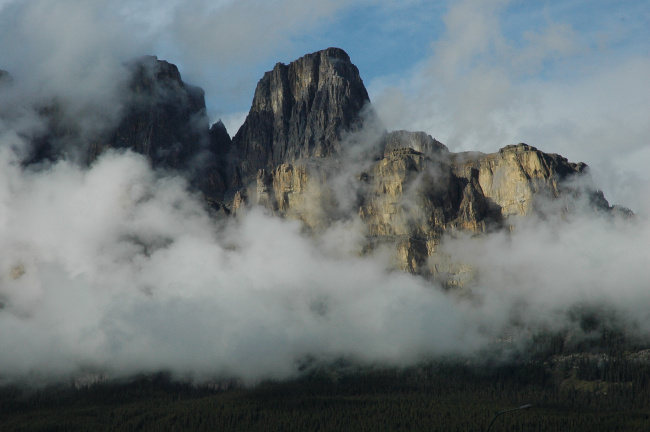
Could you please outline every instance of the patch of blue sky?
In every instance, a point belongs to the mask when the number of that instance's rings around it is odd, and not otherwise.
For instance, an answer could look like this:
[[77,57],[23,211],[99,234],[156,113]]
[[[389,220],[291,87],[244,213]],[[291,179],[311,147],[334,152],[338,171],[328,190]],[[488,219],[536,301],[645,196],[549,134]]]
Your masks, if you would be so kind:
[[334,40],[348,52],[353,60],[363,72],[363,78],[369,81],[381,76],[401,74],[431,55],[431,43],[442,35],[444,28],[442,17],[445,11],[442,2],[422,2],[414,5],[406,2],[401,6],[393,4],[363,5],[349,10],[342,19],[334,23],[329,30],[334,37]]
[[486,32],[487,42],[483,51],[478,50],[467,60],[466,67],[473,70],[478,63],[510,69],[510,78],[516,82],[555,81],[576,81],[611,62],[621,62],[633,56],[648,56],[650,52],[650,2],[646,0],[630,0],[623,2],[611,0],[554,0],[538,1],[516,0],[491,3],[456,1],[436,1],[414,0],[400,2],[388,0],[367,1],[361,0],[339,8],[330,15],[323,17],[312,25],[293,32],[287,38],[288,44],[271,47],[258,61],[247,64],[245,68],[230,64],[219,72],[232,86],[228,96],[207,93],[208,104],[223,112],[248,110],[256,81],[278,61],[287,63],[307,53],[334,46],[346,49],[368,87],[378,82],[393,83],[412,77],[417,70],[437,61],[439,43],[446,40],[451,43],[463,34],[451,33],[447,27],[450,10],[465,5],[465,11],[476,19],[476,13],[492,14],[484,23],[497,27]]
[[411,69],[413,65],[427,58],[431,53],[431,42],[438,38],[444,31],[443,17],[445,10],[445,2],[387,2],[380,1],[357,3],[341,10],[335,16],[331,17],[320,28],[292,36],[292,58],[285,60],[288,62],[304,54],[329,47],[338,47],[344,49],[350,56],[353,62],[360,70],[362,77],[365,81],[370,81],[378,77],[400,74]]
[[514,47],[525,50],[530,41],[529,35],[540,33],[551,27],[564,28],[575,43],[575,50],[565,56],[549,56],[535,74],[534,79],[578,78],[590,70],[599,66],[604,62],[620,61],[631,56],[650,56],[650,2],[643,0],[629,0],[624,2],[613,0],[548,0],[546,1],[514,1],[504,10],[501,21],[503,34]]

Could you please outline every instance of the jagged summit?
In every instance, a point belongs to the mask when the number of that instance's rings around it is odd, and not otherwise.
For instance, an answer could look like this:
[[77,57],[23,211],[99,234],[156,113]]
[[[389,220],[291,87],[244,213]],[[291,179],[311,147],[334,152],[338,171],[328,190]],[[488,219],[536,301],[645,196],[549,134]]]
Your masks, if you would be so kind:
[[131,73],[125,110],[120,123],[114,131],[96,142],[90,151],[90,161],[107,148],[129,148],[148,157],[154,167],[175,168],[183,168],[201,148],[207,146],[208,119],[205,106],[204,93],[201,88],[184,83],[176,66],[154,56],[143,56],[128,64]]
[[369,101],[369,97],[358,70],[351,62],[347,52],[337,48],[329,48],[302,57],[288,65],[279,63],[260,80],[257,86],[250,111],[244,123],[233,139],[233,152],[238,162],[236,175],[245,178],[252,176],[261,168],[271,169],[281,163],[312,156],[323,157],[339,153],[343,133],[361,126],[363,122],[362,110]]

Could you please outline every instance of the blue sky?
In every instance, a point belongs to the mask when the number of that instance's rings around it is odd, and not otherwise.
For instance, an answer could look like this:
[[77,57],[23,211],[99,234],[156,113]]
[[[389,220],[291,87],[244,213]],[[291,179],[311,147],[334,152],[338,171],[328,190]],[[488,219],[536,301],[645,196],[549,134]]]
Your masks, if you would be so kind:
[[650,156],[650,3],[644,0],[619,1],[601,0],[494,1],[470,0],[274,0],[91,0],[81,3],[71,0],[0,0],[0,66],[20,76],[33,76],[34,88],[52,87],[51,92],[67,91],[102,100],[111,77],[110,62],[150,53],[178,65],[185,81],[203,87],[211,120],[223,119],[233,136],[249,108],[257,81],[278,62],[287,63],[307,53],[335,45],[346,50],[358,67],[374,105],[389,129],[425,130],[455,151],[468,150],[494,151],[507,144],[522,142],[590,164],[609,198],[639,208],[649,209],[647,166]]
[[[242,65],[246,65],[248,72],[235,74],[235,80],[253,80],[252,85],[247,85],[249,95],[236,96],[219,104],[218,95],[207,95],[214,98],[213,110],[217,112],[240,108],[247,109],[255,82],[278,61],[287,63],[306,53],[332,46],[341,47],[348,52],[368,85],[375,80],[404,77],[427,61],[435,61],[436,45],[443,40],[459,36],[451,33],[446,24],[454,10],[459,15],[467,14],[468,23],[482,17],[484,24],[491,25],[491,35],[483,34],[487,43],[484,51],[478,50],[467,61],[498,62],[505,60],[496,52],[502,48],[494,44],[507,44],[510,50],[525,50],[533,44],[532,37],[546,31],[556,31],[565,40],[556,39],[556,45],[546,47],[549,51],[541,64],[535,65],[518,79],[567,79],[581,75],[583,68],[603,67],[605,63],[620,61],[635,55],[649,57],[650,51],[650,5],[643,1],[620,2],[603,0],[551,1],[498,1],[490,2],[468,1],[425,1],[414,0],[405,2],[385,1],[362,1],[343,3],[333,6],[331,11],[303,26],[299,24],[302,14],[296,17],[297,23],[287,23],[266,41],[256,41],[265,48],[256,56],[246,56],[245,50],[257,51],[254,47],[242,47],[240,62],[224,65],[214,58],[216,74],[224,74],[231,68],[240,73]],[[195,73],[191,64],[187,66],[192,77]],[[165,45],[161,44],[158,51],[166,51]],[[244,85],[238,83],[232,86],[237,89]],[[489,40],[498,36],[499,41]]]

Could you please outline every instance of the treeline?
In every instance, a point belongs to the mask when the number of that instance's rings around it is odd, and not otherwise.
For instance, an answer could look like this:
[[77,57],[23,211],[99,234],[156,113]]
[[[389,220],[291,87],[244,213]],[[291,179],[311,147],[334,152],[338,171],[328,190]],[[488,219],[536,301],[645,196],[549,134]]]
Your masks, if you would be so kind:
[[0,391],[0,431],[351,431],[483,431],[499,411],[532,403],[533,409],[505,413],[495,421],[491,431],[650,431],[650,367],[647,363],[621,359],[605,360],[585,356],[555,363],[531,361],[506,365],[476,365],[448,362],[432,362],[404,370],[384,369],[342,374],[328,368],[317,370],[302,378],[286,382],[263,383],[253,388],[216,391],[175,382],[164,374],[143,378],[124,384],[100,384],[79,390],[70,388],[26,391],[20,388],[5,388]]

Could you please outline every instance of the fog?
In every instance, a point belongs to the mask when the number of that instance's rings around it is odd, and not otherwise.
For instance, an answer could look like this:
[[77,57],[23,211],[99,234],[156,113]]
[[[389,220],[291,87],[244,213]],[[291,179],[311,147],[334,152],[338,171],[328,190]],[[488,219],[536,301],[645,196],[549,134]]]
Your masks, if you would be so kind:
[[650,234],[646,218],[619,220],[578,210],[566,220],[516,220],[514,230],[477,237],[459,235],[445,239],[439,252],[476,269],[470,295],[446,291],[424,278],[392,270],[391,251],[381,249],[370,255],[358,255],[366,232],[354,212],[317,236],[306,235],[299,222],[282,219],[254,206],[234,218],[214,218],[181,177],[153,171],[144,157],[128,152],[106,152],[89,169],[65,160],[39,170],[22,169],[12,151],[4,147],[0,158],[0,235],[3,246],[0,256],[0,339],[3,347],[0,365],[2,381],[52,382],[92,372],[117,377],[165,370],[179,378],[199,380],[237,376],[250,384],[266,378],[292,378],[308,361],[328,362],[343,358],[365,365],[404,366],[439,356],[473,356],[486,351],[496,336],[510,330],[529,335],[540,330],[561,330],[577,326],[569,313],[577,307],[596,307],[614,311],[637,337],[648,335],[649,269],[646,250]]
[[[367,234],[353,206],[344,204],[356,193],[351,182],[374,139],[375,129],[355,136],[335,185],[344,218],[316,236],[306,235],[299,222],[281,219],[253,206],[235,218],[215,218],[182,177],[152,170],[145,158],[130,152],[107,151],[88,168],[79,164],[71,153],[88,145],[89,138],[116,125],[127,96],[120,91],[127,77],[125,60],[160,49],[179,56],[165,60],[185,65],[193,82],[226,98],[242,91],[197,71],[212,57],[244,67],[250,58],[288,42],[291,34],[335,16],[344,2],[327,2],[312,10],[295,1],[280,1],[284,21],[269,24],[257,34],[243,34],[226,44],[223,30],[212,32],[215,18],[229,30],[249,17],[251,2],[221,2],[209,9],[207,2],[156,2],[158,16],[133,13],[134,8],[151,9],[146,2],[60,2],[40,1],[0,3],[1,66],[13,75],[13,85],[0,87],[0,382],[56,382],[92,372],[114,378],[167,370],[182,379],[242,378],[246,382],[296,376],[303,365],[345,358],[365,365],[404,366],[439,356],[474,356],[492,348],[496,336],[513,329],[521,334],[577,327],[570,313],[578,307],[596,307],[611,311],[640,339],[649,335],[650,263],[648,258],[650,186],[640,170],[625,171],[625,164],[640,165],[647,150],[647,88],[637,84],[646,80],[647,59],[632,58],[589,76],[578,85],[531,80],[521,85],[510,71],[480,56],[487,42],[503,61],[524,70],[538,68],[551,56],[568,56],[580,49],[570,28],[559,25],[529,36],[528,50],[511,50],[499,34],[498,8],[474,9],[471,2],[461,2],[446,15],[447,33],[434,44],[438,60],[426,61],[395,86],[374,85],[377,111],[390,129],[426,130],[456,150],[494,150],[512,142],[527,141],[545,151],[558,151],[575,162],[596,156],[594,182],[616,192],[613,200],[638,212],[634,219],[611,219],[580,208],[566,220],[518,220],[511,231],[472,237],[460,234],[443,240],[440,252],[475,269],[470,294],[451,292],[421,277],[394,271],[390,251],[380,249],[369,255],[358,254]],[[64,120],[79,129],[73,142],[60,143],[68,151],[61,161],[30,168],[19,163],[33,150],[29,142],[49,127],[39,110],[53,100],[60,102]],[[612,123],[600,122],[612,112],[600,106],[593,90],[622,78],[624,83],[607,97],[623,107]],[[621,157],[608,160],[613,140],[621,144]],[[264,22],[268,11],[260,7],[252,22]],[[620,130],[602,128],[620,123]]]
[[220,223],[209,217],[198,198],[187,193],[182,179],[155,175],[142,157],[129,153],[106,153],[88,171],[62,161],[45,171],[30,173],[15,166],[5,150],[2,161],[2,271],[0,329],[3,350],[0,374],[4,379],[65,377],[83,371],[98,371],[116,376],[163,370],[190,377],[235,376],[251,380],[267,377],[287,377],[296,373],[296,367],[309,356],[324,360],[345,357],[365,362],[403,365],[429,354],[467,352],[481,344],[462,306],[420,278],[390,271],[387,257],[365,258],[337,251],[339,242],[350,240],[336,232],[324,234],[326,248],[301,234],[300,224],[267,215],[257,208],[236,220]]

